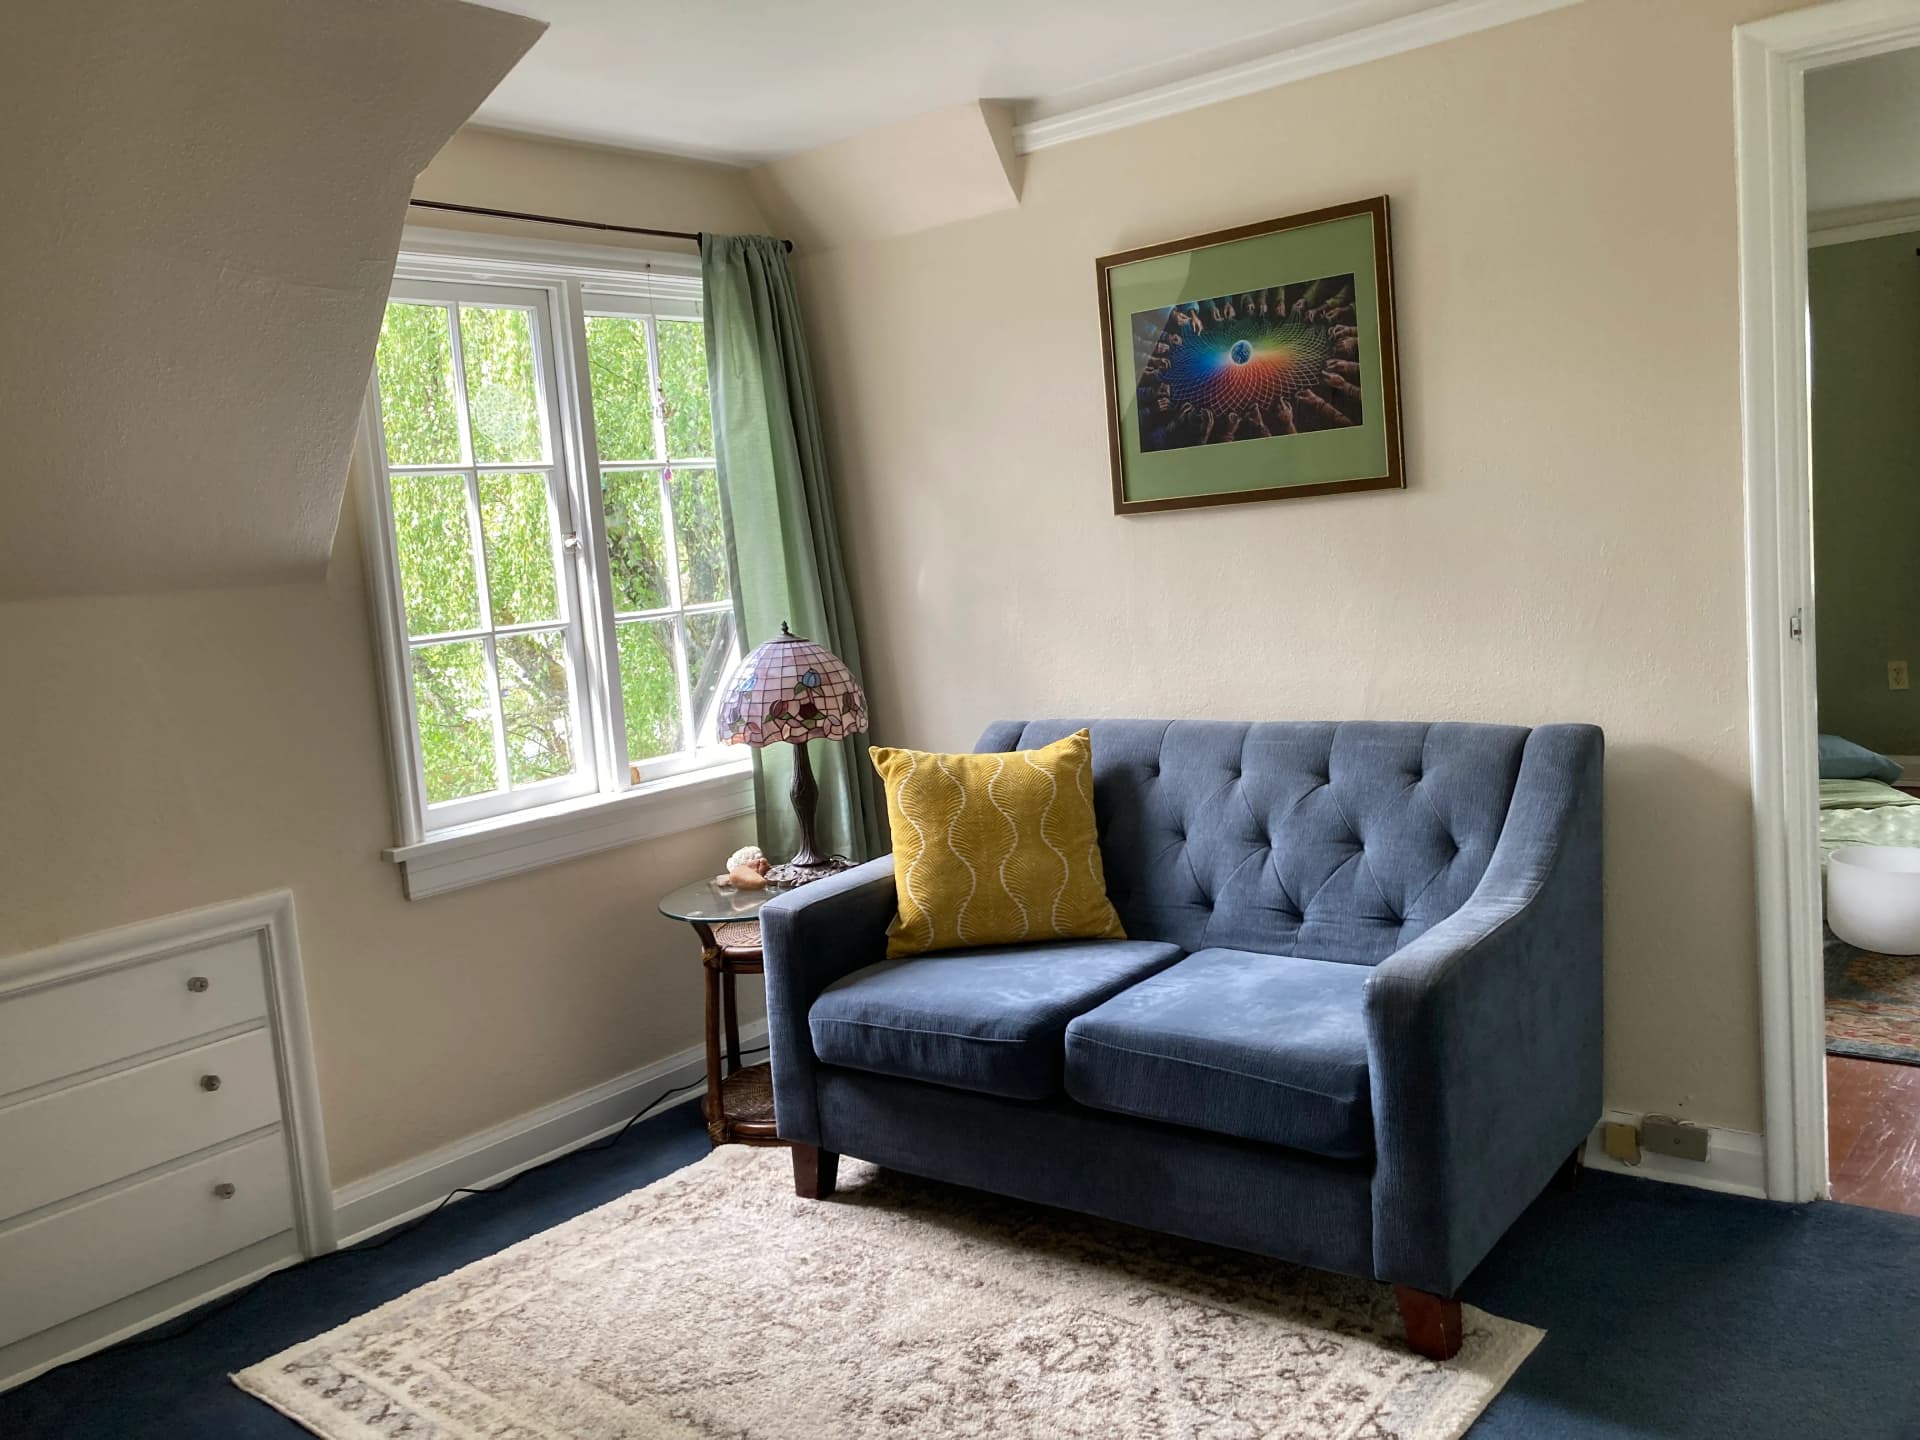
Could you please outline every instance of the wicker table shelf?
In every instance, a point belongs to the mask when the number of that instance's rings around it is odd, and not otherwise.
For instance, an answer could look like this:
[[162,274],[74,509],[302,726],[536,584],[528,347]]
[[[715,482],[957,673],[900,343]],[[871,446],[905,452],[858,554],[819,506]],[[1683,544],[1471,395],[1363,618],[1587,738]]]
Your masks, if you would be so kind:
[[698,882],[671,893],[659,904],[662,913],[690,924],[701,941],[706,990],[706,1026],[707,1090],[701,1106],[712,1143],[780,1144],[775,1127],[771,1071],[768,1063],[742,1065],[736,990],[737,976],[763,974],[759,909],[777,891],[733,891]]

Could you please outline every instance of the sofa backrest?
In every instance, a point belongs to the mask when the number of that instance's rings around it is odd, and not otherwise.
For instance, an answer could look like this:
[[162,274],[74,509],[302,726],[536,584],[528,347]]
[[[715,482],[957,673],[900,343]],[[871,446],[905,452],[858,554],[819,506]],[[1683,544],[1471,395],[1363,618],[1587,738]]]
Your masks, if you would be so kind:
[[981,753],[1040,747],[1086,726],[1092,734],[1095,800],[1108,891],[1130,937],[1167,940],[1190,950],[1214,946],[1370,965],[1378,962],[1458,910],[1479,883],[1503,828],[1529,730],[1515,726],[1373,722],[1331,723],[1051,719],[995,722],[975,747]]

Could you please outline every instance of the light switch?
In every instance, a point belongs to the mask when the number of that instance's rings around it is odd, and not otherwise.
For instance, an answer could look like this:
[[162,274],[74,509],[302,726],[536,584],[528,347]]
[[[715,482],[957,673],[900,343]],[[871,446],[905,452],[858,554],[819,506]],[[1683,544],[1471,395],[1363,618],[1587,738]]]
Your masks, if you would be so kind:
[[1904,660],[1890,660],[1887,665],[1888,685],[1891,691],[1904,691],[1909,689],[1908,661]]

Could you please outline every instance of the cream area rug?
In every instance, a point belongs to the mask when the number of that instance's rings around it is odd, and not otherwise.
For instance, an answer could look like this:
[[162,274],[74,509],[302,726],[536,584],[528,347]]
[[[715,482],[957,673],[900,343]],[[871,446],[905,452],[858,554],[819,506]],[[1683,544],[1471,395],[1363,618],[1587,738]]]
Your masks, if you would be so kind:
[[1455,1440],[1541,1339],[1542,1331],[1466,1309],[1464,1349],[1446,1365],[1421,1359],[1404,1347],[1392,1290],[842,1161],[842,1188],[827,1202],[794,1198],[786,1152],[729,1145],[675,1175],[478,1262],[234,1376],[236,1384],[328,1440],[914,1440],[923,1437],[1071,1440]]

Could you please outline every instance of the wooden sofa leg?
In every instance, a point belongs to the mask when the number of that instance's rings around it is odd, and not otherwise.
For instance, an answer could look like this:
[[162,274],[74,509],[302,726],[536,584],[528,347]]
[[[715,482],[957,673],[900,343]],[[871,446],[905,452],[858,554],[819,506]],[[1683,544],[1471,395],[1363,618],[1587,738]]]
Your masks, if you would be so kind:
[[791,1145],[796,1196],[811,1199],[826,1199],[834,1193],[839,1155],[810,1144],[795,1143]]
[[1450,1360],[1459,1352],[1463,1339],[1461,1304],[1457,1297],[1444,1297],[1402,1285],[1395,1285],[1395,1292],[1410,1347],[1418,1354],[1436,1361]]

